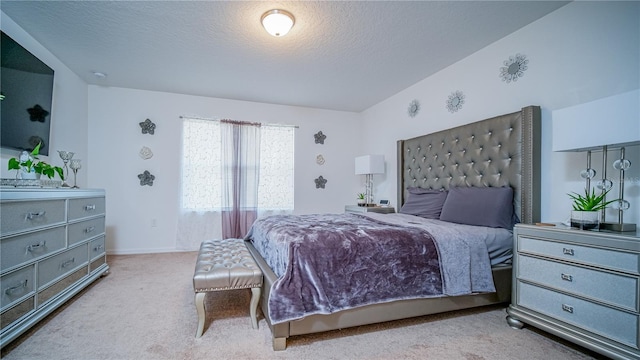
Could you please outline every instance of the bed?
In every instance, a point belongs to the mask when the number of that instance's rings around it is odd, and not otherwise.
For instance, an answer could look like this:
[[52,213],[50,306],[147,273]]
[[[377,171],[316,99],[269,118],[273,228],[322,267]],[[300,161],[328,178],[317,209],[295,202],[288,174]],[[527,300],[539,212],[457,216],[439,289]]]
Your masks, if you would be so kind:
[[[412,194],[447,190],[450,196],[453,190],[475,188],[510,189],[514,221],[529,223],[539,221],[540,207],[540,107],[530,106],[518,111],[431,134],[397,142],[398,210],[415,199]],[[411,286],[392,286],[410,292],[397,294],[381,302],[367,301],[328,311],[321,306],[303,315],[268,312],[272,292],[281,291],[278,280],[283,270],[272,255],[261,256],[264,246],[249,234],[246,244],[264,274],[261,304],[261,310],[271,331],[274,350],[285,350],[287,337],[420,316],[510,301],[511,289],[511,266],[507,258],[491,258],[489,264],[477,265],[486,267],[492,284],[487,287],[483,278],[476,281],[477,285],[470,284],[470,292],[459,291],[437,282],[438,275],[445,279],[449,271],[443,266],[438,270],[420,270],[421,281],[435,280],[430,293],[412,292]],[[374,214],[367,216],[350,214],[358,229],[368,228],[370,221],[379,223],[389,231],[399,231],[403,221],[407,223],[406,238],[416,238],[424,225],[426,234],[445,232],[411,220],[412,215],[400,214],[393,220],[386,215]],[[346,215],[326,215],[306,215],[307,227],[316,222],[328,223],[349,233]],[[434,240],[440,256],[444,259],[443,242],[437,235]],[[426,240],[415,249],[432,246],[430,240]],[[329,233],[318,233],[313,236],[330,238]],[[400,256],[407,256],[420,250],[411,250]],[[288,304],[282,309],[295,308],[296,304]],[[280,218],[272,224],[281,223],[286,218]],[[470,274],[481,273],[471,268]],[[504,250],[497,251],[504,257]],[[468,225],[458,225],[461,229]],[[295,229],[289,233],[298,233]],[[308,304],[301,305],[305,309]]]

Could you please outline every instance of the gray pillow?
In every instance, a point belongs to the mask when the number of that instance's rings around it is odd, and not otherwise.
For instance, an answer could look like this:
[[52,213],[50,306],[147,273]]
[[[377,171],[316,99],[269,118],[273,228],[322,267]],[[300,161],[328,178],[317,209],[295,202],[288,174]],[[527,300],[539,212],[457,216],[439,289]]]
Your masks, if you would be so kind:
[[511,187],[451,187],[442,209],[440,216],[440,220],[462,224],[501,228],[512,230],[514,224],[513,209],[513,191]]
[[447,192],[442,190],[434,190],[419,188],[408,188],[408,193],[409,192],[407,200],[400,210],[400,213],[418,216],[429,219],[439,219],[441,210],[447,196]]

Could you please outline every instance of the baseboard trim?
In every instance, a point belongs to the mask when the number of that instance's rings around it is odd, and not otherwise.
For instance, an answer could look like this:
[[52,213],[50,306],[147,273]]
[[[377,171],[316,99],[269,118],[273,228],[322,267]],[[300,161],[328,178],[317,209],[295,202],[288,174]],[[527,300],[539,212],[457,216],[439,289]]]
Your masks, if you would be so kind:
[[186,252],[190,252],[198,250],[187,250],[171,248],[162,248],[158,249],[139,249],[117,250],[106,250],[107,255],[129,255],[146,254],[163,253]]

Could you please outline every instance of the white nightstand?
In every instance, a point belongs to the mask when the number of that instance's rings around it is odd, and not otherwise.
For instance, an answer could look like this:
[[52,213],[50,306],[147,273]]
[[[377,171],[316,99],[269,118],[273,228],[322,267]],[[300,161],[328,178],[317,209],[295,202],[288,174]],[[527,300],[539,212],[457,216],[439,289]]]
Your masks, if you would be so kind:
[[395,213],[395,209],[392,207],[387,207],[375,206],[369,207],[354,205],[346,205],[345,208],[345,212],[348,213],[364,213],[371,212],[387,214],[390,213]]

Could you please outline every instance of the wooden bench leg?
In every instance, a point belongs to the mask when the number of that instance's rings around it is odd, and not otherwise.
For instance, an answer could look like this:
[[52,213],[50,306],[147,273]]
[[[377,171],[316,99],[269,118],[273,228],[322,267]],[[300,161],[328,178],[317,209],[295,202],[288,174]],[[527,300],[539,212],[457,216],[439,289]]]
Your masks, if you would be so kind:
[[204,292],[200,292],[195,294],[195,304],[197,312],[198,318],[198,326],[197,330],[196,337],[197,338],[201,337],[203,333],[205,320],[205,312],[204,301],[206,293]]
[[251,288],[252,294],[252,295],[250,303],[250,315],[253,329],[258,329],[257,317],[256,314],[259,301],[261,293],[261,288],[255,287]]

